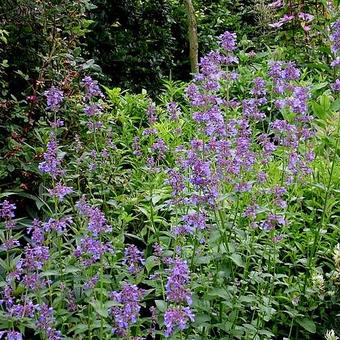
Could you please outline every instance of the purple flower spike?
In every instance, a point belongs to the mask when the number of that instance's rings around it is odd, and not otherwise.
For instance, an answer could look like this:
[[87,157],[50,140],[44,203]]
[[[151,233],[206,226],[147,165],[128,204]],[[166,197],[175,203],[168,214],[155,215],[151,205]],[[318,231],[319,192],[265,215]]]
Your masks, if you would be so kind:
[[60,106],[64,98],[64,92],[53,86],[48,90],[44,92],[45,97],[46,95],[47,101],[47,108],[52,111],[58,111],[60,108]]
[[48,191],[52,197],[55,197],[59,199],[59,201],[63,201],[65,196],[73,192],[73,189],[70,187],[65,186],[60,182],[58,182],[54,188],[50,189],[48,189]]
[[91,79],[93,78],[89,76],[85,76],[82,80],[82,84],[85,88],[86,93],[85,98],[86,102],[87,101],[94,97],[104,97],[104,96],[98,85],[98,81]]
[[165,333],[164,333],[166,337],[170,337],[173,333],[177,325],[178,329],[183,330],[187,327],[187,323],[190,321],[194,321],[194,315],[189,307],[176,307],[174,308],[170,308],[165,312],[164,319],[164,323],[166,327]]
[[138,318],[141,306],[140,306],[139,302],[143,295],[143,291],[136,286],[128,283],[124,283],[121,292],[112,292],[110,296],[113,301],[118,303],[121,305],[116,307],[112,307],[111,312],[113,316],[115,323],[115,327],[112,332],[117,335],[122,337],[126,336],[128,328],[132,324],[136,323]]
[[57,141],[54,135],[52,134],[49,141],[47,145],[47,149],[43,156],[44,157],[44,161],[39,164],[39,169],[41,172],[49,174],[52,178],[55,178],[63,174],[63,172],[61,168],[61,161],[58,157],[58,146]]
[[172,302],[179,303],[186,303],[190,305],[192,302],[192,296],[190,290],[186,286],[189,282],[190,277],[189,274],[189,270],[186,261],[179,259],[171,260],[172,268],[169,275],[166,286],[166,290],[167,300]]
[[142,266],[144,265],[144,261],[143,254],[135,245],[129,245],[129,246],[125,248],[124,255],[123,264],[128,266],[128,271],[133,274],[135,274],[142,270]]
[[335,92],[340,92],[340,79],[336,79],[335,83],[331,84],[331,89]]
[[219,36],[220,44],[223,49],[228,52],[234,51],[236,48],[236,34],[228,31],[226,31],[221,35]]

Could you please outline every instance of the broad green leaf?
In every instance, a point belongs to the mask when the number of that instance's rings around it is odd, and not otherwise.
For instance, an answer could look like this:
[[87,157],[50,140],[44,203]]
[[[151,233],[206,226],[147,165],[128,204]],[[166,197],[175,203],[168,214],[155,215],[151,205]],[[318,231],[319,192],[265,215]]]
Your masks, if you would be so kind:
[[105,318],[108,317],[108,309],[107,309],[105,304],[102,305],[100,301],[94,300],[96,301],[91,301],[90,303],[93,307],[96,312],[101,316]]
[[302,319],[297,319],[297,323],[301,326],[306,330],[311,333],[316,333],[316,326],[313,320],[312,320],[308,318],[304,318]]
[[167,303],[165,301],[161,300],[155,300],[156,308],[157,306],[158,310],[164,313],[167,309]]
[[232,261],[238,266],[240,267],[244,267],[244,265],[241,255],[236,253],[234,253],[229,256]]

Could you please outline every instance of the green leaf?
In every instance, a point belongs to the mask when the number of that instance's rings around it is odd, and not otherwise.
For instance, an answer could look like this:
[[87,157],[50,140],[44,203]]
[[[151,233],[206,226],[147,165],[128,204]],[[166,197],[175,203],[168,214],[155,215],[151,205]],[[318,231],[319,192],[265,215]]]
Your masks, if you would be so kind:
[[69,266],[65,268],[65,274],[74,273],[79,272],[79,268],[73,266]]
[[229,258],[239,267],[244,267],[244,265],[241,255],[236,253],[234,253],[229,256]]
[[146,268],[148,272],[150,272],[152,268],[158,265],[159,261],[157,257],[155,256],[151,256],[147,258],[145,262],[145,268]]
[[91,301],[90,303],[93,307],[96,312],[97,313],[101,316],[105,318],[108,317],[108,311],[105,305],[102,305],[100,301],[94,300],[96,301]]
[[164,313],[167,309],[167,303],[165,301],[161,300],[155,300],[156,308],[157,306],[158,310]]
[[340,111],[340,99],[338,99],[334,101],[331,106],[331,110],[335,112],[336,112]]
[[216,288],[212,290],[208,293],[208,296],[213,297],[220,297],[226,300],[229,300],[230,298],[230,297],[225,289],[221,288]]
[[48,271],[45,271],[40,275],[44,277],[47,276],[57,276],[61,274],[56,270],[46,270]]
[[313,320],[312,320],[308,318],[304,318],[302,319],[297,319],[297,323],[301,326],[306,330],[311,333],[316,333],[316,326]]

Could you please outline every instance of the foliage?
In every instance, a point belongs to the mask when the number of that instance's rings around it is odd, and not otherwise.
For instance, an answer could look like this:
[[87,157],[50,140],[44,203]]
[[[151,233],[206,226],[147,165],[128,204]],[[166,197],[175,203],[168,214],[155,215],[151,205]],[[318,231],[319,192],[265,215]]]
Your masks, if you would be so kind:
[[76,79],[79,68],[88,68],[92,64],[86,64],[80,56],[81,50],[79,46],[81,37],[87,32],[90,22],[85,16],[85,12],[92,7],[88,0],[75,1],[43,1],[18,0],[14,1],[3,1],[1,6],[0,21],[2,25],[0,36],[5,43],[1,45],[1,53],[4,58],[1,62],[0,73],[1,98],[0,103],[0,118],[1,122],[0,131],[0,156],[2,160],[0,167],[0,179],[3,186],[9,188],[20,187],[35,190],[33,184],[36,177],[32,162],[34,154],[28,144],[34,145],[35,134],[34,130],[39,118],[46,119],[44,111],[44,90],[53,84],[57,84],[67,92],[75,91],[71,84]]
[[98,82],[83,74],[80,83],[73,82],[75,92],[53,86],[45,92],[47,120],[41,120],[35,134],[42,145],[32,147],[34,153],[41,156],[33,164],[43,177],[38,195],[29,197],[36,204],[36,215],[30,220],[15,217],[14,192],[4,193],[0,208],[2,245],[1,276],[2,297],[0,324],[7,336],[30,338],[55,339],[158,338],[169,337],[173,339],[230,338],[270,339],[279,337],[309,339],[332,329],[338,335],[340,249],[339,244],[339,146],[340,130],[338,88],[328,74],[310,75],[306,69],[299,70],[291,61],[281,61],[270,52],[256,54],[237,49],[234,33],[226,32],[219,37],[219,47],[202,58],[200,72],[190,84],[168,81],[156,105],[144,91],[138,95],[118,88],[105,87],[106,98]]
[[117,86],[139,92],[144,88],[154,93],[159,91],[161,79],[170,77],[188,79],[190,68],[187,58],[188,52],[188,45],[186,37],[186,21],[183,5],[173,1],[164,0],[160,1],[145,1],[141,2],[137,0],[119,1],[95,0],[96,9],[90,12],[93,23],[91,27],[91,32],[87,36],[88,49],[91,56],[101,65],[106,76]]

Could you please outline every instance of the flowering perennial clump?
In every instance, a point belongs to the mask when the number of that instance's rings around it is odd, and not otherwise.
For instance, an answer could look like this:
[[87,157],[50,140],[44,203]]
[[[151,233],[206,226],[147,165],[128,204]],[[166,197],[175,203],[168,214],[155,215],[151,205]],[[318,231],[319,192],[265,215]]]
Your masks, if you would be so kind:
[[[201,58],[198,72],[187,86],[162,96],[160,106],[146,96],[106,89],[112,102],[107,101],[97,81],[87,75],[81,75],[80,95],[54,87],[45,92],[50,127],[43,126],[41,137],[47,141],[46,151],[37,156],[44,181],[36,196],[15,192],[0,202],[1,273],[0,312],[6,320],[6,330],[0,331],[0,338],[15,339],[34,337],[50,340],[68,338],[113,339],[204,338],[269,338],[299,336],[305,332],[316,333],[319,321],[315,312],[319,306],[330,313],[336,300],[340,277],[340,249],[338,245],[329,253],[318,248],[320,242],[331,242],[337,215],[331,212],[336,200],[331,178],[337,162],[332,161],[332,172],[313,173],[315,135],[320,136],[321,116],[337,108],[335,96],[340,84],[337,78],[316,88],[296,62],[279,60],[275,54],[268,60],[252,51],[238,52],[236,33],[227,31],[218,37],[219,47]],[[297,13],[287,14],[271,26],[280,27],[296,20],[302,24],[306,33],[315,18],[303,8]],[[339,25],[337,20],[332,26],[331,43],[334,71],[338,64],[338,37]],[[36,212],[29,208],[32,221],[21,217],[22,197],[28,198],[37,207]],[[319,260],[321,252],[323,257],[334,256],[324,267]],[[69,122],[71,110],[77,111],[77,120]],[[320,107],[324,110],[317,118],[310,113]],[[284,2],[276,0],[269,8],[280,8]],[[322,101],[314,97],[325,88]],[[313,175],[321,181],[311,186]],[[79,124],[76,136],[72,124]],[[327,186],[320,183],[325,175]],[[319,164],[328,163],[320,157]]]

